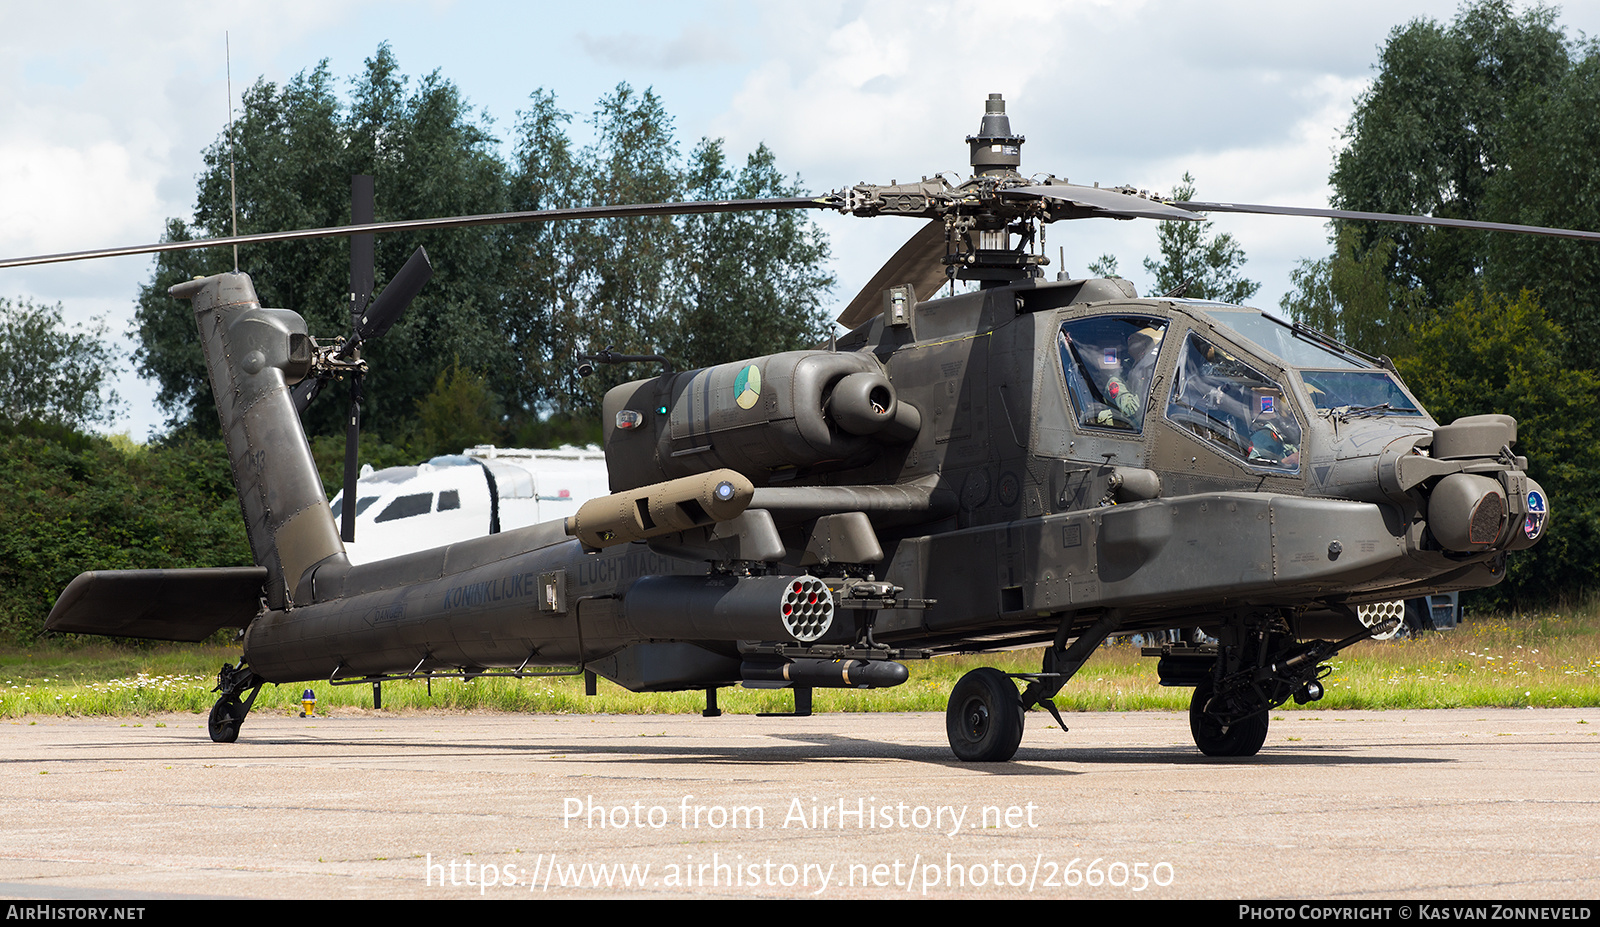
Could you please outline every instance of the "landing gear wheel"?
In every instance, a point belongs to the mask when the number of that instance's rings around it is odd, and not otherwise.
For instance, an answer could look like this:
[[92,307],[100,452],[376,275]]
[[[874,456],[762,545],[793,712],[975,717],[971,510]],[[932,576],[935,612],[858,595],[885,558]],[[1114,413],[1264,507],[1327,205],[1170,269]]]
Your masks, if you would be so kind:
[[1266,739],[1269,723],[1268,714],[1263,712],[1225,727],[1218,721],[1217,716],[1204,710],[1213,695],[1213,683],[1208,680],[1195,688],[1190,707],[1190,727],[1195,744],[1206,756],[1237,757],[1252,756],[1259,752]]
[[211,739],[218,743],[232,743],[237,740],[242,723],[248,709],[241,703],[237,696],[225,695],[217,701],[210,713],[208,726]]
[[1023,710],[1016,687],[1005,674],[995,669],[986,667],[974,670],[963,676],[954,687],[947,706],[947,734],[952,750],[959,759],[970,762],[1001,762],[1011,759],[1020,744],[1024,727]]

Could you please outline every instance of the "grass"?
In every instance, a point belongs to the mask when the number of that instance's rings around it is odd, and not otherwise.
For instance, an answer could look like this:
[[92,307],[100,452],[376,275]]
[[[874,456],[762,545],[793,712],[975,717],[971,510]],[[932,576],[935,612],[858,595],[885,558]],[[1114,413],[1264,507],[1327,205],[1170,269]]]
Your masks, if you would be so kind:
[[[1468,619],[1461,627],[1412,640],[1361,643],[1331,660],[1325,698],[1307,709],[1400,709],[1472,707],[1600,707],[1600,603],[1525,616],[1496,616]],[[96,644],[43,644],[24,650],[0,651],[0,719],[39,716],[137,716],[165,712],[208,712],[214,701],[215,672],[225,662],[238,662],[237,649],[214,646],[115,647]],[[702,692],[634,694],[601,680],[597,697],[585,697],[581,676],[535,679],[435,680],[430,694],[424,681],[389,683],[383,687],[384,710],[493,710],[538,713],[696,713],[704,706]],[[814,707],[818,712],[943,711],[950,690],[961,674],[982,665],[1013,672],[1038,671],[1038,650],[955,656],[908,664],[912,678],[902,686],[880,690],[815,690]],[[1187,709],[1190,689],[1159,687],[1155,662],[1125,643],[1103,647],[1055,700],[1062,711]],[[253,710],[299,713],[302,689],[314,689],[319,713],[372,706],[370,685],[331,687],[324,682],[264,687]],[[785,691],[734,688],[719,691],[719,706],[731,713],[791,710],[793,696]]]

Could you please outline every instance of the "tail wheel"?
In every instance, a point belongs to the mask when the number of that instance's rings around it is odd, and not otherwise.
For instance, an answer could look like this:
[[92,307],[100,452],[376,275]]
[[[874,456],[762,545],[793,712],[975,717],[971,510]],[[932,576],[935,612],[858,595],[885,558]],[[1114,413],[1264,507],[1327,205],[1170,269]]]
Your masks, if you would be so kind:
[[947,733],[952,750],[959,759],[970,762],[1001,762],[1011,759],[1020,744],[1024,726],[1022,705],[1016,687],[1003,672],[986,667],[971,671],[960,679],[953,690],[947,706]]
[[1270,721],[1266,712],[1261,712],[1241,721],[1226,725],[1221,722],[1217,713],[1204,710],[1213,697],[1213,683],[1208,680],[1195,687],[1190,706],[1190,727],[1195,744],[1205,755],[1223,757],[1240,757],[1256,755],[1264,744]]

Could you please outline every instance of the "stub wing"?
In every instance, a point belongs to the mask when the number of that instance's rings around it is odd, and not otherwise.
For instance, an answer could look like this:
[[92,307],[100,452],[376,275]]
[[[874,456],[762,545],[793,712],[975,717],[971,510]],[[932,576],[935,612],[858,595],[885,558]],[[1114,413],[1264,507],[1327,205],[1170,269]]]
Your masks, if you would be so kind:
[[263,566],[193,569],[105,571],[84,572],[75,578],[60,596],[46,621],[45,630],[189,642],[201,641],[223,627],[244,628],[261,609],[262,589],[268,574]]

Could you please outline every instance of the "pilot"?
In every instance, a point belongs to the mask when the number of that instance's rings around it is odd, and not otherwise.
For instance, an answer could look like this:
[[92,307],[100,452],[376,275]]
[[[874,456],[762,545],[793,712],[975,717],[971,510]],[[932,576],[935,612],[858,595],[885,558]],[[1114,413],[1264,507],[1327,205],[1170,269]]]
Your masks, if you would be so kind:
[[1299,446],[1288,442],[1278,425],[1270,421],[1260,420],[1255,423],[1252,429],[1251,442],[1247,455],[1249,460],[1291,468],[1297,467]]
[[1141,427],[1143,403],[1151,383],[1163,330],[1151,327],[1145,327],[1129,335],[1127,339],[1123,374],[1110,377],[1107,383],[1106,396],[1135,429]]
[[1146,327],[1130,335],[1127,342],[1129,362],[1128,384],[1134,393],[1139,396],[1147,395],[1153,377],[1155,365],[1164,331],[1158,328]]

